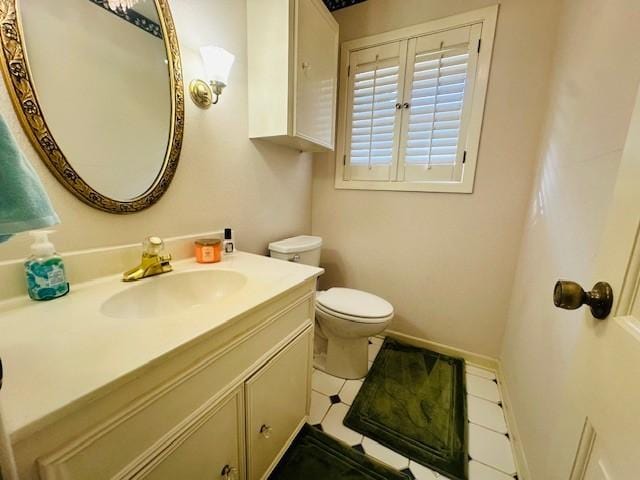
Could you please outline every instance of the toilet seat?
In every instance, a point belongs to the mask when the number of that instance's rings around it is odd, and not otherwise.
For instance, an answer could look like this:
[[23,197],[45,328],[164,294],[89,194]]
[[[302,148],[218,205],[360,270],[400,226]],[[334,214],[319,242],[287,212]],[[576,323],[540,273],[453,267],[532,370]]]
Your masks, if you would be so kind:
[[370,293],[348,288],[332,288],[324,292],[318,292],[316,302],[316,308],[326,314],[352,322],[372,324],[383,323],[387,322],[394,316],[394,310],[392,305],[385,300]]
[[316,310],[330,316],[343,320],[355,323],[375,325],[373,324],[382,324],[387,322],[393,318],[393,314],[386,317],[379,317],[373,318],[359,317],[351,316],[337,312],[331,311],[325,308],[318,304],[316,304]]

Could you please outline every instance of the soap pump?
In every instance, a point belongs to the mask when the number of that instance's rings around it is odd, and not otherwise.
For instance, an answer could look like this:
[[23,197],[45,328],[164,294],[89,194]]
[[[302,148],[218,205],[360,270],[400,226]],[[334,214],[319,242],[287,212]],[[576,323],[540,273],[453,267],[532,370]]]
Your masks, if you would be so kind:
[[48,236],[53,231],[33,231],[29,234],[34,238],[34,242],[31,246],[32,255],[24,263],[28,293],[33,300],[49,300],[66,295],[69,291],[69,283],[67,282],[66,275],[62,258],[56,253],[54,245],[49,241]]

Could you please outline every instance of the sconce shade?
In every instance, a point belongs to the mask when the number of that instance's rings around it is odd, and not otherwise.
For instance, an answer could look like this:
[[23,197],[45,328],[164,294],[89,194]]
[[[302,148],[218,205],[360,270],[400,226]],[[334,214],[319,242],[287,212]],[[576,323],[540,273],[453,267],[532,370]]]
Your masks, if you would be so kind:
[[200,50],[204,65],[207,78],[206,80],[213,83],[220,83],[227,85],[230,71],[236,57],[222,48],[213,46],[200,47],[202,48]]

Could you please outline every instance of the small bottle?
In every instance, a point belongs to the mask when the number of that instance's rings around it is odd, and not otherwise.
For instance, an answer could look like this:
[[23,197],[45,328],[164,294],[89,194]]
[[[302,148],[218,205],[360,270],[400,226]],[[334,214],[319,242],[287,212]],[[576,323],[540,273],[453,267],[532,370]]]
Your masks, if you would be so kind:
[[228,228],[225,228],[224,232],[223,251],[225,256],[233,254],[235,251],[235,243],[232,237],[232,229]]
[[66,295],[70,289],[66,277],[63,260],[55,251],[55,247],[48,239],[48,235],[54,232],[48,231],[33,231],[29,234],[34,238],[34,242],[31,246],[32,255],[24,263],[28,293],[31,298],[38,301],[54,299]]

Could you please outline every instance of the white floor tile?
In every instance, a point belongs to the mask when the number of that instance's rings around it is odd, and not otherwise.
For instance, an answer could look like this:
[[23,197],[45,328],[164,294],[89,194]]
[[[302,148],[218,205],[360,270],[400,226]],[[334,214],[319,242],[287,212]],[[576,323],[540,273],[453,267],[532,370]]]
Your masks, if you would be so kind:
[[337,394],[344,384],[345,380],[330,375],[320,370],[316,370],[313,372],[312,383],[312,389],[325,395],[329,396]]
[[469,480],[513,480],[513,477],[505,474],[487,466],[473,460],[469,462]]
[[344,385],[339,394],[340,400],[344,403],[351,406],[353,402],[363,384],[363,381],[357,380],[347,380]]
[[468,364],[467,363],[465,367],[467,373],[477,376],[492,380],[496,379],[496,375],[493,371],[489,370],[483,368]]
[[497,404],[484,399],[469,395],[467,398],[469,421],[476,424],[496,431],[503,434],[508,432],[502,408]]
[[362,443],[363,435],[360,434],[348,428],[343,425],[343,420],[350,406],[340,403],[336,404],[332,405],[321,424],[325,433],[335,437],[352,446]]
[[412,461],[410,461],[409,469],[410,469],[416,479],[417,480],[447,480],[446,478],[440,475],[440,476],[426,467],[422,466],[422,465]]
[[368,363],[368,371],[370,370],[373,363],[374,362],[370,361]]
[[374,361],[379,352],[381,348],[381,344],[372,343],[368,345],[368,360],[370,361]]
[[362,445],[366,454],[388,465],[397,470],[401,470],[409,466],[409,459],[370,439],[366,437],[363,438]]
[[516,471],[509,440],[505,435],[497,433],[474,424],[469,424],[469,454],[471,458],[501,471],[509,475],[514,475]]
[[374,344],[381,346],[383,344],[384,340],[383,338],[377,337],[370,337],[369,340],[370,341]]
[[310,409],[309,422],[311,425],[315,425],[321,422],[329,409],[331,404],[329,397],[315,391],[311,391],[311,402]]
[[500,396],[497,384],[493,381],[472,375],[466,374],[467,392],[468,394],[488,400],[496,403],[500,401]]

